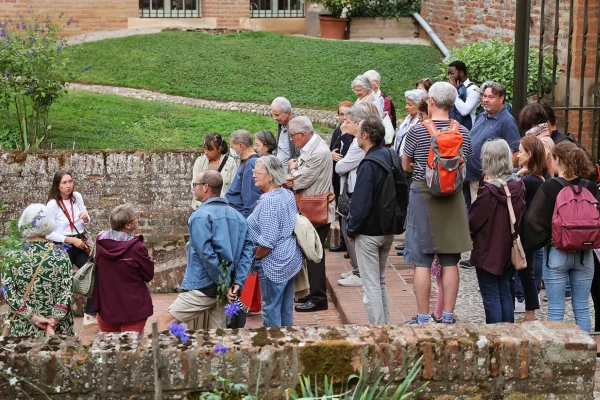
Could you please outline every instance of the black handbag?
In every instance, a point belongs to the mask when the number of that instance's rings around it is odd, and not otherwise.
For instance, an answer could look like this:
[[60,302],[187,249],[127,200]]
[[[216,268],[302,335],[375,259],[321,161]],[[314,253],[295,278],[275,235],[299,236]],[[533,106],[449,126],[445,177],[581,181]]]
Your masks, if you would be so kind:
[[348,188],[349,172],[346,176],[344,183],[344,186],[338,200],[337,207],[338,205],[338,211],[342,216],[347,217],[349,213],[351,200],[350,196],[348,193]]

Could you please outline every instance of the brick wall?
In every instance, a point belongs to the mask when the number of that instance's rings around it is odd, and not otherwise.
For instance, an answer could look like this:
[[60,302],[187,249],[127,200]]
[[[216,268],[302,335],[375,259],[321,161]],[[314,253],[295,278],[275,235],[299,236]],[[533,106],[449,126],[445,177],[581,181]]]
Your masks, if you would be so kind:
[[[519,324],[478,325],[462,323],[451,326],[432,325],[419,327],[401,326],[351,326],[324,328],[304,327],[225,331],[223,342],[230,349],[224,357],[216,356],[211,349],[222,339],[217,331],[188,331],[190,341],[183,343],[171,336],[160,334],[159,366],[162,376],[161,380],[165,399],[183,398],[186,393],[199,392],[220,384],[209,373],[227,374],[236,382],[249,384],[253,395],[256,382],[260,382],[260,399],[285,399],[284,389],[297,387],[301,374],[322,379],[325,374],[336,382],[344,381],[362,366],[370,373],[377,364],[387,380],[395,372],[401,380],[411,366],[411,361],[423,355],[423,367],[416,384],[430,381],[423,398],[434,399],[465,398],[497,399],[502,398],[518,399],[541,398],[588,399],[592,397],[595,366],[595,344],[589,336],[573,324],[545,322]],[[12,367],[12,373],[44,388],[54,398],[154,399],[154,368],[151,342],[134,334],[99,334],[90,346],[81,346],[77,338],[69,337],[42,338],[35,340],[27,338],[0,338],[0,358],[5,368]],[[13,385],[0,385],[0,397],[10,399],[19,396]],[[21,384],[32,395],[38,395],[30,385]]]
[[211,18],[217,18],[217,25],[219,28],[238,29],[239,27],[240,18],[246,18],[250,16],[249,1],[245,0],[202,0],[202,13],[203,17]]
[[[57,16],[63,11],[67,17],[72,17],[76,20],[71,26],[65,27],[63,33],[68,36],[91,32],[123,29],[127,29],[128,17],[137,17],[139,12],[138,0],[65,0],[0,0],[0,21],[7,17],[14,18],[17,13],[25,13],[29,11],[42,15],[51,14]],[[64,25],[69,18],[63,20]]]
[[409,38],[418,37],[419,33],[419,26],[413,18],[352,18],[349,27],[349,33],[350,39],[363,38],[395,38],[402,37]]
[[[587,9],[588,17],[587,36],[584,29],[585,0],[573,0],[573,33],[571,47],[571,65],[568,71],[570,2],[558,0],[558,10],[556,0],[545,0],[543,13],[541,9],[541,0],[531,0],[532,8],[530,22],[530,45],[535,48],[540,48],[540,41],[546,52],[552,53],[555,35],[557,39],[557,67],[560,75],[555,94],[555,103],[558,108],[568,105],[577,107],[581,104],[585,107],[593,106],[593,92],[598,32],[598,16],[599,0],[589,0]],[[516,0],[499,1],[495,0],[453,0],[449,2],[445,0],[422,0],[421,14],[448,48],[464,45],[482,40],[497,38],[507,41],[514,40]],[[590,151],[593,132],[593,112],[585,111],[580,119],[580,112],[570,112],[568,117],[564,111],[556,111],[560,129],[564,129],[568,118],[568,127],[570,132],[577,132],[581,121],[582,127],[582,141]],[[552,102],[552,95],[547,95],[543,101]],[[541,27],[542,13],[544,24],[543,34],[541,34]],[[567,74],[570,86],[567,97]],[[583,46],[584,42],[586,46],[584,59]],[[583,93],[583,104],[579,95]],[[583,79],[583,89],[579,88]]]
[[98,152],[76,153],[63,151],[31,153],[0,152],[0,202],[8,205],[9,212],[0,214],[0,234],[5,234],[9,219],[19,217],[22,211],[28,204],[40,202],[45,204],[53,175],[59,168],[73,171],[76,190],[81,192],[92,219],[89,229],[93,234],[108,227],[108,214],[116,205],[130,201],[142,211],[138,232],[145,236],[147,245],[159,261],[170,258],[169,254],[178,254],[176,244],[181,244],[188,233],[187,222],[192,210],[190,206],[192,195],[190,186],[193,165],[199,153],[192,151],[170,152]]

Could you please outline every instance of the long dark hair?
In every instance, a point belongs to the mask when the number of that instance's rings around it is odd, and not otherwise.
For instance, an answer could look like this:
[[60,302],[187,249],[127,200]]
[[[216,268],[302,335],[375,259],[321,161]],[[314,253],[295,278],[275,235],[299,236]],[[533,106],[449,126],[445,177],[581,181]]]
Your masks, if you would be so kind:
[[227,142],[223,140],[223,138],[217,133],[210,133],[205,137],[204,144],[204,148],[212,151],[212,150],[221,148],[220,153],[224,155],[228,153],[229,151]]
[[541,140],[540,140],[534,136],[527,136],[522,138],[520,143],[524,150],[530,152],[530,156],[526,166],[528,174],[536,175],[545,176],[548,171],[546,159],[545,147]]
[[[72,174],[70,171],[60,170],[54,174],[52,185],[49,191],[48,200],[54,199],[58,204],[62,199],[62,197],[59,190],[59,186],[64,176],[69,175],[72,179]],[[74,202],[77,201],[73,194],[74,192],[74,186],[73,190],[70,195],[70,200]]]

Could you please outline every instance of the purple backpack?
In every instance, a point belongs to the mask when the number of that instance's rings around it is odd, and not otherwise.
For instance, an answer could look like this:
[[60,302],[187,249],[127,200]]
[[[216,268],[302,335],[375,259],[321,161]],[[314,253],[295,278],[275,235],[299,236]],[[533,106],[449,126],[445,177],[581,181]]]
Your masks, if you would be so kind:
[[576,188],[563,178],[555,178],[563,187],[557,196],[552,219],[552,237],[554,248],[567,252],[576,252],[600,248],[600,213],[598,208],[599,202],[586,187],[582,186],[588,181],[581,180]]

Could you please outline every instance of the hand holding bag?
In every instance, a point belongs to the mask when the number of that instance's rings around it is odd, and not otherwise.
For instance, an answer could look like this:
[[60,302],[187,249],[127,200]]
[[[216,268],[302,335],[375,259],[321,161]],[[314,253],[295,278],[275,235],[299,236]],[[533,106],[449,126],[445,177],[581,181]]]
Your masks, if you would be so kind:
[[74,292],[87,297],[91,297],[93,293],[95,280],[96,276],[96,262],[95,258],[96,250],[96,243],[95,241],[88,260],[83,266],[76,271],[73,278]]
[[316,227],[328,224],[328,205],[335,200],[335,196],[333,192],[328,192],[330,193],[320,195],[310,196],[306,196],[299,194],[295,194],[295,198],[298,210],[303,215]]
[[516,218],[514,212],[512,204],[511,195],[507,184],[504,180],[498,179],[496,180],[501,183],[504,189],[507,196],[507,204],[509,212],[511,228],[512,243],[511,252],[511,261],[516,270],[522,270],[527,267],[526,256],[521,243],[519,235],[515,231],[514,227],[516,222]]

